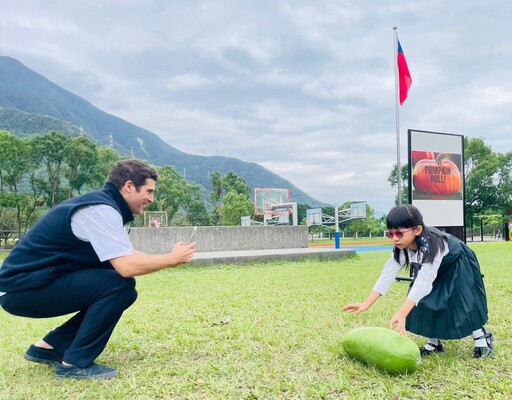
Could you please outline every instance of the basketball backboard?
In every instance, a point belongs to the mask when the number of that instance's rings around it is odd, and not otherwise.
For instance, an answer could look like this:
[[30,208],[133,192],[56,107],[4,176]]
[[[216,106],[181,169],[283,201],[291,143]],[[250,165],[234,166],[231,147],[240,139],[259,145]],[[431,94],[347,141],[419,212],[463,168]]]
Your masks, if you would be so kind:
[[274,215],[278,214],[272,211],[273,207],[278,206],[284,203],[290,203],[290,189],[266,188],[254,188],[254,215]]
[[355,202],[350,204],[350,216],[354,219],[366,219],[367,215],[366,214],[366,201],[362,201],[364,202]]
[[322,224],[322,209],[320,208],[316,208],[314,209],[308,209],[306,210],[307,218],[306,217],[307,222],[307,226],[321,226]]
[[147,227],[161,227],[168,226],[167,213],[168,212],[162,211],[144,211],[144,226]]

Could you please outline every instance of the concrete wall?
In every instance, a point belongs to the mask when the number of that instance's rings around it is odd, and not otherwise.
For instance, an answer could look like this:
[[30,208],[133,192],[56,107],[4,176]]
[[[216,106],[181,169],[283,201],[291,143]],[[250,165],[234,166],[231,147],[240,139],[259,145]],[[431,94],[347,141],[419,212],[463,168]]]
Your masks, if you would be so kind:
[[[196,252],[205,252],[270,249],[301,248],[307,248],[309,244],[308,231],[307,226],[257,226],[245,227],[237,226],[233,227],[219,226],[199,226],[197,232],[195,240],[197,245]],[[129,235],[134,249],[152,254],[164,253],[170,251],[175,243],[181,241],[189,241],[193,227],[160,227],[158,228],[131,228]]]

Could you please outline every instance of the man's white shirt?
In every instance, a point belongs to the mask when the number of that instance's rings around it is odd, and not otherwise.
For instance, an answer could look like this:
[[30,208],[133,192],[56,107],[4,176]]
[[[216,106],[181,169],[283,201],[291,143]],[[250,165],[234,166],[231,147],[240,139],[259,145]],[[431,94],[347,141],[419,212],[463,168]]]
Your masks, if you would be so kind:
[[88,242],[90,242],[100,261],[104,261],[123,256],[133,255],[134,251],[129,239],[128,234],[124,228],[121,214],[117,210],[110,206],[101,204],[83,207],[73,214],[71,220],[71,227],[72,231],[78,239]]

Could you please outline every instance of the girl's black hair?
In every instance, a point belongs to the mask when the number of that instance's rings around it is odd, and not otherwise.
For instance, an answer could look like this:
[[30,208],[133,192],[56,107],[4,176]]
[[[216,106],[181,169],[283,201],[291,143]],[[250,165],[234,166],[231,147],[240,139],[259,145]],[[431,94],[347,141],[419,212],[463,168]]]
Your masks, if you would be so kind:
[[[424,224],[422,215],[418,209],[412,205],[408,204],[397,206],[391,209],[387,216],[386,222],[388,229],[403,229],[414,228],[420,226],[424,227],[422,232],[415,240],[419,250],[423,247],[422,242],[428,242],[427,251],[423,251],[422,263],[432,262],[439,251],[444,251],[445,247],[445,244],[441,236],[438,235],[434,232],[428,230]],[[401,250],[396,247],[393,250],[394,258],[398,263]],[[409,265],[408,253],[404,251],[406,262],[405,266]]]

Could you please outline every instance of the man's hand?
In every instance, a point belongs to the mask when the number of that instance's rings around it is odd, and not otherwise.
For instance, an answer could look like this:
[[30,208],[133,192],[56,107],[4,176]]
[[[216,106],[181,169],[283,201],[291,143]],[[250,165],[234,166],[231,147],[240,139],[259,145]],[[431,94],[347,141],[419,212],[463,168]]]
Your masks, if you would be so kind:
[[192,258],[196,248],[195,242],[189,243],[179,242],[175,244],[171,253],[173,255],[177,265],[190,262]]
[[152,273],[168,267],[175,267],[181,264],[190,262],[193,256],[196,246],[195,242],[191,243],[178,242],[173,248],[171,252],[162,254],[151,255],[140,252],[136,252],[132,255],[115,258],[110,260],[113,267],[124,277],[132,277]]

